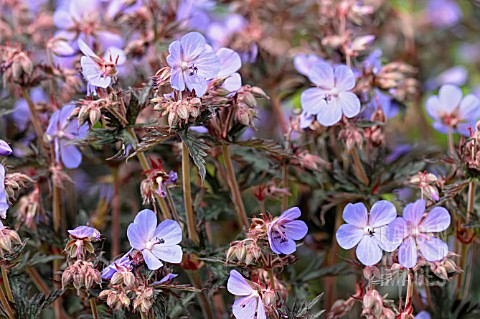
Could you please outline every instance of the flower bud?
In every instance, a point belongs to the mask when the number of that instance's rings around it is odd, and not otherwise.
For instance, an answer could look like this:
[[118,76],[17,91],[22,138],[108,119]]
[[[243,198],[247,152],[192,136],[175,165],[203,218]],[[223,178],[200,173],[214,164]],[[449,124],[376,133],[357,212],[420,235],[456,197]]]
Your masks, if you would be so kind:
[[12,154],[12,150],[10,146],[4,141],[0,139],[0,156],[7,156],[11,154]]

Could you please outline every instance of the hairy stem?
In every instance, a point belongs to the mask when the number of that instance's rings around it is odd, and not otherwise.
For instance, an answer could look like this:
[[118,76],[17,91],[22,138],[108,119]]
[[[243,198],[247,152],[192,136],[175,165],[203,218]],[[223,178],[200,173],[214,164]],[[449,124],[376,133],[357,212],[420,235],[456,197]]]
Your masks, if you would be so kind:
[[241,194],[235,174],[233,166],[233,163],[231,158],[230,149],[228,145],[222,146],[222,151],[224,158],[227,171],[228,180],[232,196],[237,213],[237,216],[239,220],[241,227],[247,230],[249,226],[248,218],[246,212],[241,195]]
[[99,319],[98,314],[97,308],[95,300],[95,298],[93,297],[89,300],[91,308],[93,317],[95,319]]
[[369,185],[369,180],[367,176],[366,172],[360,160],[357,149],[355,148],[353,148],[351,152],[357,171],[359,179],[367,186]]
[[112,246],[111,257],[113,258],[119,254],[120,248],[120,189],[119,170],[118,166],[114,166],[112,169],[113,180],[114,192],[112,207]]
[[184,142],[182,143],[182,176],[184,201],[185,209],[187,217],[187,228],[189,237],[195,244],[199,244],[199,236],[196,227],[195,217],[193,207],[191,193],[190,168],[190,158],[188,149]]
[[13,303],[14,303],[14,301],[10,286],[7,272],[5,268],[6,267],[1,267],[1,272],[4,285],[8,300]]

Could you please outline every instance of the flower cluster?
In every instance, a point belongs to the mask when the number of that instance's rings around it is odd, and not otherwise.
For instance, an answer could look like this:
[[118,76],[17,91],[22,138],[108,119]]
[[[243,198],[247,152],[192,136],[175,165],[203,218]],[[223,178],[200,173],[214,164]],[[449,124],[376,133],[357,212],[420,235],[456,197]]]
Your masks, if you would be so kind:
[[448,254],[448,246],[440,239],[431,234],[446,230],[449,226],[451,219],[447,210],[442,207],[436,207],[426,214],[426,200],[418,200],[406,206],[402,217],[397,217],[395,206],[387,201],[380,201],[374,204],[369,215],[364,203],[348,204],[343,213],[343,219],[348,223],[340,226],[336,234],[337,242],[343,249],[350,249],[358,245],[356,252],[357,258],[366,266],[372,266],[378,263],[382,257],[382,251],[392,252],[398,248],[398,258],[400,265],[406,268],[415,268],[419,255],[427,261],[434,262],[441,260]]

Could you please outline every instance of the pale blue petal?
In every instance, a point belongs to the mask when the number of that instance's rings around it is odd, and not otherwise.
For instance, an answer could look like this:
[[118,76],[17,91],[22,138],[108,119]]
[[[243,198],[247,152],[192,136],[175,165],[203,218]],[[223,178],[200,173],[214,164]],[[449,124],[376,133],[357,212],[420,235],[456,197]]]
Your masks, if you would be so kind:
[[408,268],[412,268],[416,266],[417,262],[417,257],[418,257],[416,244],[415,240],[412,236],[408,236],[410,237],[406,238],[399,248],[398,255],[399,262],[403,267]]
[[13,152],[11,148],[8,144],[8,143],[3,140],[0,139],[0,156],[7,156],[11,154]]
[[53,113],[50,119],[49,124],[45,133],[51,137],[53,137],[57,135],[59,130],[59,124],[60,110],[57,110],[57,111]]
[[360,113],[361,107],[360,101],[358,97],[353,93],[351,92],[340,92],[338,96],[337,101],[338,105],[340,105],[343,112],[347,118],[351,118],[358,115]]
[[323,62],[319,62],[321,63],[314,64],[311,69],[309,75],[309,79],[315,84],[321,88],[326,89],[332,89],[335,85],[334,76],[334,72],[332,67],[329,63]]
[[396,209],[394,205],[390,202],[385,200],[382,200],[375,203],[372,207],[370,213],[369,225],[375,228],[383,226],[388,224],[394,220],[397,216]]
[[447,256],[448,252],[448,245],[438,238],[433,236],[429,236],[426,238],[422,237],[417,237],[417,243],[420,251],[423,256],[426,260],[431,262],[440,260]]
[[311,69],[312,69],[313,65],[320,63],[326,63],[324,60],[317,56],[313,54],[300,54],[296,56],[295,57],[293,63],[298,72],[306,76],[308,76]]
[[206,51],[201,54],[195,60],[191,61],[192,65],[197,68],[196,75],[200,76],[200,77],[208,79],[215,78],[220,70],[220,63],[216,54],[212,51]]
[[317,114],[323,110],[328,107],[328,106],[325,100],[326,95],[325,91],[317,88],[310,88],[306,90],[301,94],[301,103],[302,109],[310,114]]
[[278,220],[293,220],[298,218],[301,216],[301,212],[299,208],[297,207],[293,207],[288,209],[282,213]]
[[459,111],[459,116],[462,120],[470,122],[474,122],[479,119],[480,115],[480,102],[478,98],[472,94],[468,94],[468,95],[464,97],[460,104]]
[[256,319],[267,319],[265,308],[263,302],[261,298],[259,296],[258,300],[257,317]]
[[216,53],[219,60],[220,66],[220,70],[216,76],[220,78],[226,77],[238,71],[241,67],[241,59],[238,53],[231,49],[227,48],[220,48]]
[[421,199],[420,199],[412,203],[408,204],[404,209],[403,216],[406,220],[407,221],[411,222],[415,226],[419,225],[420,221],[422,218],[425,211],[426,205],[426,201]]
[[61,139],[59,143],[60,150],[61,154],[61,159],[65,167],[69,169],[74,169],[79,167],[82,161],[82,154],[76,146],[72,144],[69,144],[69,142],[65,140]]
[[363,203],[359,203],[353,204],[349,203],[345,208],[343,212],[343,218],[347,223],[363,229],[364,227],[368,226],[368,213],[366,208],[364,204]]
[[139,225],[134,223],[132,223],[128,226],[127,231],[127,237],[132,248],[139,250],[143,250],[145,248],[146,244],[151,238],[148,238],[142,231]]
[[[177,221],[171,220],[163,220],[156,228],[153,237],[164,240],[165,245],[176,245],[182,241],[182,231],[180,226]],[[156,224],[156,218],[155,221]]]
[[234,303],[232,307],[232,311],[236,319],[254,319],[257,309],[257,298],[242,297],[242,298],[237,299]]
[[183,56],[182,61],[191,61],[195,59],[205,50],[206,42],[204,36],[197,32],[191,32],[186,35],[182,37],[180,41],[183,51]]
[[169,66],[173,68],[175,66],[180,66],[182,62],[182,50],[180,41],[173,41],[169,46],[169,54],[166,59]]
[[78,46],[80,50],[85,56],[90,57],[94,57],[99,59],[99,58],[93,51],[82,39],[78,39]]
[[237,271],[236,270],[232,270],[231,269],[229,278],[227,284],[227,289],[231,294],[239,296],[247,296],[253,293],[253,289],[248,283],[244,277]]
[[181,247],[178,245],[169,246],[165,246],[162,244],[155,244],[152,248],[152,253],[160,260],[172,263],[179,263],[182,261],[183,253]]
[[142,254],[144,258],[144,260],[147,265],[148,269],[152,270],[156,270],[163,266],[163,263],[150,251],[146,249],[145,248],[142,252]]
[[356,255],[360,262],[366,266],[371,266],[377,264],[381,260],[382,256],[382,250],[377,243],[373,236],[364,236],[361,240],[356,250]]
[[326,126],[330,126],[334,125],[339,122],[342,118],[342,106],[338,103],[340,102],[338,97],[332,97],[331,100],[321,105],[322,108],[320,110],[317,114],[317,120],[321,125]]
[[446,84],[441,87],[439,91],[439,98],[442,112],[446,112],[450,113],[454,111],[459,105],[462,98],[462,92],[460,88],[454,85],[450,84]]
[[279,225],[280,228],[284,231],[286,236],[294,240],[300,240],[305,237],[308,232],[308,228],[305,222],[298,220],[294,220],[292,221],[288,221]]
[[420,224],[418,229],[422,232],[438,232],[446,230],[450,226],[451,218],[449,212],[443,207],[435,207],[428,213],[424,220]]
[[348,66],[344,65],[340,65],[335,67],[335,87],[340,91],[348,91],[354,88],[355,86],[355,77],[352,71]]
[[394,243],[401,243],[406,236],[407,238],[409,231],[408,226],[406,220],[402,217],[397,217],[395,220],[388,224],[386,232],[386,239]]
[[152,210],[148,209],[144,209],[138,213],[134,220],[134,224],[138,225],[138,230],[142,233],[142,237],[148,241],[153,238],[154,233],[157,226],[157,219],[156,215]]
[[383,250],[388,252],[392,252],[398,248],[401,243],[401,240],[394,241],[390,241],[387,237],[388,230],[389,232],[388,226],[381,226],[383,227],[375,228],[374,231],[374,236],[377,240],[378,244],[382,249]]
[[191,91],[195,90],[195,93],[197,97],[201,97],[202,96],[206,93],[208,86],[206,79],[196,74],[191,75],[189,74],[184,77],[187,88]]
[[364,230],[355,226],[348,224],[344,224],[339,227],[336,233],[336,238],[338,243],[340,247],[347,250],[352,248],[356,246],[365,235]]
[[428,115],[433,119],[437,121],[441,121],[442,112],[442,107],[439,100],[438,96],[431,96],[427,99],[426,104],[426,110]]
[[418,313],[415,317],[415,319],[431,319],[431,315],[426,311],[422,311]]
[[225,80],[221,86],[231,92],[233,92],[237,91],[241,88],[242,84],[242,80],[240,74],[238,73],[234,73],[225,79]]
[[[171,76],[171,80],[170,80],[172,88],[173,88],[180,91],[186,90],[185,89],[184,72],[179,68],[173,68],[172,71]],[[188,73],[187,76],[189,76]]]

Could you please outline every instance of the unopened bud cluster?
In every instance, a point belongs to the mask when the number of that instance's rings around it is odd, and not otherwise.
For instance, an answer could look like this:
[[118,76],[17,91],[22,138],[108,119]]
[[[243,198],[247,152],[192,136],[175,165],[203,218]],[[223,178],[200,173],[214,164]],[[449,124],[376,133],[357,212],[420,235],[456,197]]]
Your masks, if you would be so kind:
[[62,288],[66,288],[64,287],[73,282],[73,286],[78,290],[84,288],[88,290],[94,286],[94,284],[101,286],[102,283],[101,274],[94,266],[92,262],[89,262],[81,260],[78,260],[65,269],[62,275]]

